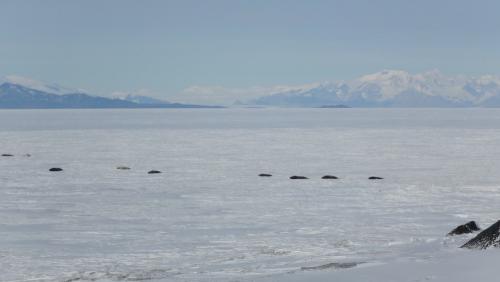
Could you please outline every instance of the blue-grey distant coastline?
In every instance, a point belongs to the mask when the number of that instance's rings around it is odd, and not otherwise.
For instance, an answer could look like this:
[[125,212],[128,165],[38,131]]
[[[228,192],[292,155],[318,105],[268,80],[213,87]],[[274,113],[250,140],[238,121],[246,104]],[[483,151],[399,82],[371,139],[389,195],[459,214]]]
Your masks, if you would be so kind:
[[0,109],[46,109],[69,108],[221,108],[217,106],[211,106],[176,103],[172,103],[147,97],[142,97],[128,96],[122,99],[114,98],[109,98],[90,95],[86,93],[68,93],[59,95],[30,88],[21,85],[6,82],[0,85]]
[[[145,95],[118,93],[123,95],[107,97],[91,95],[87,91],[63,87],[59,85],[36,81],[32,79],[19,77],[7,77],[7,81],[0,85],[0,108],[209,108],[232,107],[286,107],[333,108],[365,107],[440,108],[489,107],[500,107],[500,76],[490,75],[475,76],[453,75],[448,75],[436,70],[413,74],[402,70],[383,70],[378,72],[364,75],[351,80],[341,81],[332,81],[302,85],[252,89],[252,97],[240,97],[236,94],[233,99],[215,101],[204,103],[195,103],[171,102]],[[206,95],[218,97],[228,90],[223,88],[216,88]],[[246,91],[241,89],[235,92]],[[208,91],[199,89],[197,91]]]

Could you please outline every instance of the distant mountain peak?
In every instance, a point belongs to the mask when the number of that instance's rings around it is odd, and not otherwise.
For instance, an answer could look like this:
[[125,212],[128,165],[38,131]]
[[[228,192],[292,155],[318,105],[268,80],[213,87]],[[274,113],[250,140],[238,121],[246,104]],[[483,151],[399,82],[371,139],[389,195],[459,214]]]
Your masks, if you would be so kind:
[[75,89],[66,87],[53,83],[47,83],[21,76],[15,75],[8,75],[2,80],[6,83],[22,86],[26,88],[48,93],[61,95],[71,93],[87,93],[87,91],[80,89]]

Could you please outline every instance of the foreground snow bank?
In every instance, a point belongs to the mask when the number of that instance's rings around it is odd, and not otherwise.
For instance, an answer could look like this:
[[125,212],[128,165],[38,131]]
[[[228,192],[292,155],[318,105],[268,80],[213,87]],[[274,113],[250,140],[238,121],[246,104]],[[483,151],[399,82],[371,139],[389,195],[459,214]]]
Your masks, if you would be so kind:
[[424,259],[400,259],[396,261],[387,263],[379,264],[372,263],[362,264],[354,268],[342,270],[320,271],[305,271],[284,275],[263,281],[289,282],[300,281],[314,281],[318,282],[337,281],[381,281],[385,282],[424,281],[456,282],[459,281],[496,281],[499,274],[498,269],[498,263],[500,260],[500,249],[492,249],[484,251],[458,250],[443,253],[435,257]]

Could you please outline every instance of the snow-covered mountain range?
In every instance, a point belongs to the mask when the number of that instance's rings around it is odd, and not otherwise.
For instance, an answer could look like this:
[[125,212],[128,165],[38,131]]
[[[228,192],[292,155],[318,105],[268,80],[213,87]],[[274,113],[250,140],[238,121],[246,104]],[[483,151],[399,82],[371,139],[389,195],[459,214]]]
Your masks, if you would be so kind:
[[295,107],[315,107],[329,105],[345,105],[353,107],[476,107],[500,107],[500,77],[489,75],[477,77],[455,76],[447,76],[436,70],[415,74],[411,74],[405,71],[397,70],[385,70],[380,72],[360,77],[350,81],[318,83],[302,88],[276,93],[251,100],[245,103],[251,105]]
[[16,109],[35,108],[212,108],[212,106],[208,106],[188,104],[172,103],[145,96],[137,96],[129,95],[125,97],[115,98],[102,97],[88,94],[85,90],[67,88],[54,84],[48,84],[27,78],[16,76],[6,76],[0,83],[0,108]]

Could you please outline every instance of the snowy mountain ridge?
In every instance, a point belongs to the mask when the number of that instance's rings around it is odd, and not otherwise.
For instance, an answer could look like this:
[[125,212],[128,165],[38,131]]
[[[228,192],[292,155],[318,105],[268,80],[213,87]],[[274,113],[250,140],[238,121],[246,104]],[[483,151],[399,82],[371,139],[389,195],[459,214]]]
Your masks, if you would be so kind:
[[4,83],[8,83],[25,87],[31,89],[52,94],[56,94],[61,95],[71,93],[79,93],[84,94],[88,91],[81,89],[75,89],[66,87],[53,83],[47,83],[36,80],[30,78],[14,75],[9,75],[3,78],[0,82],[0,84]]
[[305,107],[338,104],[361,107],[471,107],[475,106],[488,107],[500,107],[500,76],[486,75],[478,77],[454,76],[447,76],[436,70],[415,74],[400,70],[385,70],[380,72],[362,76],[351,81],[331,82],[322,83],[317,86],[280,92],[265,96],[249,101],[250,104],[273,106],[292,106]]
[[59,86],[55,84],[47,84],[26,78],[10,76],[4,79],[4,82],[0,82],[0,109],[36,109],[87,108],[217,108],[217,106],[208,106],[191,104],[171,103],[144,96],[128,96],[122,99],[97,96],[91,95],[79,90],[75,90]]

